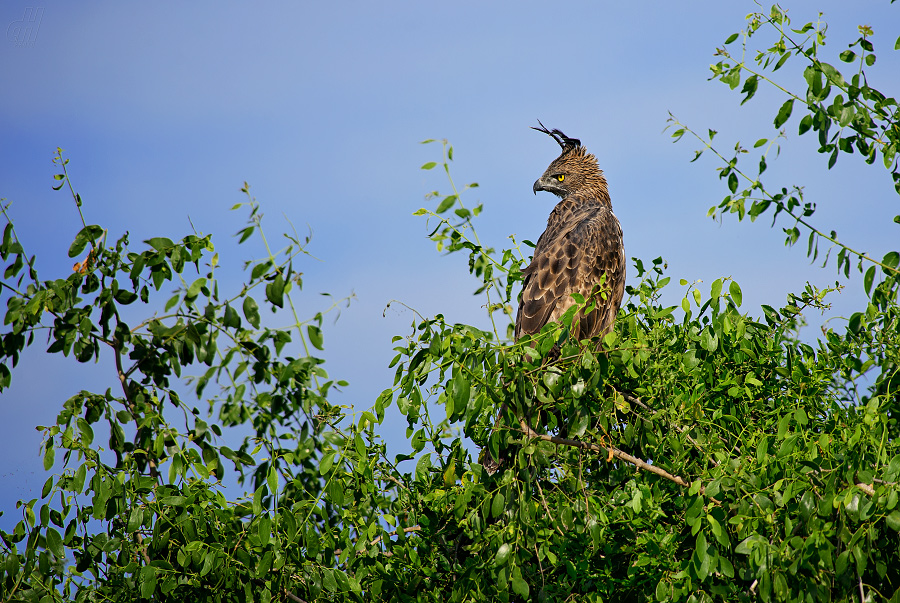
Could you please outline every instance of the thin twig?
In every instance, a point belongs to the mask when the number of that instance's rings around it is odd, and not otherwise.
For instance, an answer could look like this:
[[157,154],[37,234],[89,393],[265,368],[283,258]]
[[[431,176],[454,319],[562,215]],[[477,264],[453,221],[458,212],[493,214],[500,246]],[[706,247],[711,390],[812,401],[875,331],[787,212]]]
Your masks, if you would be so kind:
[[296,603],[308,603],[303,599],[302,599],[286,589],[282,590],[286,596],[290,599]]
[[408,487],[396,478],[390,475],[384,475],[379,478],[384,480],[389,481],[406,490],[408,490]]
[[[539,481],[534,481],[537,487],[540,495],[542,505],[549,518],[553,518],[555,516],[551,512],[545,499],[543,491],[540,485]],[[561,535],[564,535],[563,531],[557,526],[559,525],[554,525]]]
[[140,549],[141,554],[144,560],[148,566],[151,565],[151,560],[149,557],[146,546],[144,545],[143,538],[140,532],[136,532],[138,544]]

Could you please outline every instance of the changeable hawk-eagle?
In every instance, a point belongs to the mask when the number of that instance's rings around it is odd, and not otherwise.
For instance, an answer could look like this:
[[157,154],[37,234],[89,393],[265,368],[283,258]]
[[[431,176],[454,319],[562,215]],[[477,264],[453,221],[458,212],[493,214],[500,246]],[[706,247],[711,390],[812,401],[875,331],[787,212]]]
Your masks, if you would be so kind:
[[578,139],[570,138],[558,129],[550,131],[539,121],[540,127],[532,128],[550,135],[563,149],[533,186],[533,191],[548,191],[561,198],[550,214],[546,229],[538,240],[531,263],[524,271],[524,282],[515,325],[515,338],[539,332],[545,324],[558,319],[575,303],[570,294],[577,293],[597,306],[586,315],[578,314],[573,321],[573,335],[579,340],[605,335],[611,330],[624,293],[625,259],[622,231],[618,220],[613,213],[607,183],[594,155],[587,152]]
[[[546,229],[538,240],[531,263],[524,271],[524,282],[515,325],[515,338],[537,333],[549,322],[558,320],[574,303],[572,293],[580,294],[593,309],[586,314],[580,312],[573,318],[572,333],[579,341],[611,332],[624,293],[625,259],[622,231],[617,218],[613,213],[606,180],[594,156],[586,151],[578,139],[569,138],[558,129],[549,130],[539,122],[540,127],[534,129],[548,134],[561,146],[562,151],[533,186],[534,193],[540,190],[551,192],[561,198],[550,214]],[[486,451],[480,457],[488,474],[494,474],[504,462],[509,450],[496,459]]]

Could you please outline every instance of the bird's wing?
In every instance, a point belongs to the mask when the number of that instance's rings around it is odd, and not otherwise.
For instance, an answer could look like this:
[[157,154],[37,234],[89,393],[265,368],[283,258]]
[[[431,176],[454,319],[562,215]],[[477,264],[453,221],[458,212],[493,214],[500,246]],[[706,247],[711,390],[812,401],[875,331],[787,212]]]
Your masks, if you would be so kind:
[[[564,227],[556,229],[551,239],[543,240],[550,230],[539,240],[531,263],[524,272],[523,290],[516,321],[515,337],[537,333],[547,323],[559,319],[574,302],[570,294],[575,293],[596,301],[596,309],[586,316],[579,316],[578,340],[604,334],[611,329],[624,292],[625,260],[621,229],[612,211],[589,216],[573,216]],[[606,274],[602,289],[605,298],[596,287]]]

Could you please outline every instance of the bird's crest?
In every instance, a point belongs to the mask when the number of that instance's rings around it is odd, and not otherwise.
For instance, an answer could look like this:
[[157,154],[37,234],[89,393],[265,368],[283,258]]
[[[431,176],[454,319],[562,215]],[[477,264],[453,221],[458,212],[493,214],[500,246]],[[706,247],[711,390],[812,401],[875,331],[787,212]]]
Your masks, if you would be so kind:
[[533,129],[544,133],[550,136],[559,144],[562,149],[562,153],[564,154],[581,146],[581,140],[567,137],[563,132],[558,129],[549,130],[538,120],[540,127],[530,127]]

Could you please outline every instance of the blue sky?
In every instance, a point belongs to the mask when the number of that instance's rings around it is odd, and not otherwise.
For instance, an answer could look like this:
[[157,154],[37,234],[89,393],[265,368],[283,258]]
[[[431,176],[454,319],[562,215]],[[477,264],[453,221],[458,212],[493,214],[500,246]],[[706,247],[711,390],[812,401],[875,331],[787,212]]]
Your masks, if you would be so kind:
[[[300,311],[310,315],[328,305],[318,292],[356,298],[326,330],[326,365],[332,377],[349,380],[342,401],[366,407],[390,381],[391,335],[406,333],[413,314],[385,304],[397,298],[425,315],[444,313],[449,320],[484,325],[485,317],[461,258],[441,258],[426,237],[425,223],[412,215],[430,190],[448,188],[439,173],[418,170],[424,162],[439,159],[439,146],[417,144],[425,138],[449,138],[456,150],[453,175],[458,183],[479,182],[466,201],[486,206],[479,229],[482,240],[499,248],[510,234],[537,240],[555,198],[531,193],[532,184],[559,151],[554,142],[528,128],[538,119],[583,141],[605,171],[630,257],[666,257],[673,281],[734,277],[744,289],[745,310],[757,315],[759,304],[779,305],[808,280],[820,286],[834,284],[836,271],[808,265],[803,249],[785,249],[780,229],[726,219],[721,226],[704,216],[726,194],[709,157],[690,164],[696,144],[672,144],[665,129],[668,110],[697,130],[716,129],[724,150],[773,134],[772,119],[783,99],[763,88],[755,99],[739,108],[740,95],[708,79],[712,53],[758,7],[749,1],[715,2],[365,2],[266,4],[196,2],[177,4],[45,2],[35,40],[16,46],[9,30],[31,4],[11,0],[0,4],[0,75],[5,87],[0,99],[0,197],[7,198],[25,249],[37,254],[41,279],[65,277],[72,269],[66,251],[79,226],[74,208],[64,193],[51,191],[54,149],[63,147],[88,221],[108,228],[113,238],[128,229],[135,249],[149,236],[179,237],[196,230],[212,234],[226,268],[237,270],[247,257],[230,236],[243,226],[244,214],[230,211],[245,180],[262,204],[270,237],[288,227],[284,218],[314,233],[309,250],[319,259],[298,267],[306,280]],[[797,137],[795,116],[778,160],[770,163],[770,186],[804,185],[807,199],[817,201],[816,223],[878,257],[898,245],[897,200],[886,172],[844,155],[829,173],[812,139]],[[45,354],[38,343],[13,372],[13,387],[0,395],[0,506],[7,526],[17,499],[37,497],[43,481],[36,424],[51,424],[63,401],[81,389],[106,390],[115,377],[108,364],[81,366]],[[884,2],[828,2],[795,1],[788,7],[796,25],[815,19],[820,9],[830,23],[828,52],[834,57],[857,37],[856,25],[873,25],[878,59],[869,82],[891,94],[900,65],[893,46],[900,29],[899,9]],[[863,302],[858,278],[835,300],[834,314],[847,316]],[[800,92],[799,72],[786,68],[782,81]],[[682,294],[673,286],[671,304]]]

